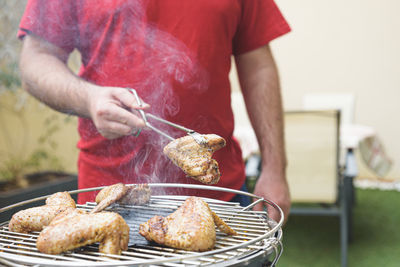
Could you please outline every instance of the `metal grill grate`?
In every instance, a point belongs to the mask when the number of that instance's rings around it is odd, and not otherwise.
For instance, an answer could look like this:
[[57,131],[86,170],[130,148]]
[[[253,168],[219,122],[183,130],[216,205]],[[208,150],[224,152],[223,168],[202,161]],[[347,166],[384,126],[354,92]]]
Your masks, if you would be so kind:
[[[262,260],[274,252],[279,257],[281,230],[276,231],[276,227],[271,227],[266,213],[247,210],[235,203],[209,199],[204,199],[213,211],[238,232],[238,236],[228,236],[218,231],[216,244],[213,250],[199,253],[164,247],[148,241],[138,233],[139,224],[144,222],[156,215],[166,216],[176,210],[185,200],[187,196],[152,196],[149,204],[143,206],[115,205],[107,210],[119,212],[130,227],[130,236],[129,249],[120,255],[108,255],[99,253],[97,244],[83,247],[70,252],[57,255],[49,255],[41,253],[36,249],[36,242],[39,232],[34,232],[30,234],[22,234],[9,231],[7,222],[0,224],[0,262],[12,266],[18,263],[29,265],[54,266],[129,266],[149,265],[166,266],[180,266],[193,265],[197,266],[218,265],[224,266],[239,264],[243,266],[244,260],[256,257]],[[90,202],[85,205],[77,205],[77,208],[89,211],[96,205]]]

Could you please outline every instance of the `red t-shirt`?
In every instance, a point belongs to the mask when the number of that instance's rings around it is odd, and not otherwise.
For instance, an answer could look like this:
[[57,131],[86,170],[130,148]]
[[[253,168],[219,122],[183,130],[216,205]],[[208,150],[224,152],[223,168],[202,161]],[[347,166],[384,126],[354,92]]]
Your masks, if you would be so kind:
[[[238,189],[243,185],[245,179],[244,166],[240,147],[232,135],[234,127],[233,113],[230,104],[230,86],[228,76],[231,65],[231,56],[247,52],[266,44],[275,38],[289,31],[289,27],[273,0],[141,0],[131,1],[119,0],[111,1],[67,0],[29,0],[20,25],[19,37],[32,33],[39,36],[69,52],[76,48],[82,54],[82,66],[79,73],[80,77],[98,85],[135,88],[140,96],[152,106],[149,112],[202,133],[214,133],[224,137],[228,144],[213,155],[219,164],[222,176],[217,186]],[[118,182],[133,183],[151,182],[156,183],[198,183],[189,178],[162,153],[162,149],[170,141],[149,130],[143,130],[139,137],[128,136],[114,140],[107,140],[99,134],[91,120],[79,118],[80,139],[78,145],[80,152],[78,164],[79,188],[94,187]],[[218,198],[226,201],[232,198],[234,194],[209,191],[178,190],[170,193]],[[176,138],[182,136],[183,132],[156,124]],[[95,192],[80,194],[79,202],[92,201]]]

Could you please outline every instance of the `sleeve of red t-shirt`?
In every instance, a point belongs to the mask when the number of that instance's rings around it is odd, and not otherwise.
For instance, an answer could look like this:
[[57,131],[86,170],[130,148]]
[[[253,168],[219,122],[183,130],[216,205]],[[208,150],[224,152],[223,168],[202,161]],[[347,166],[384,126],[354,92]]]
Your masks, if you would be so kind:
[[77,25],[76,10],[75,1],[71,0],[28,0],[24,13],[20,22],[20,26],[17,37],[22,38],[27,34],[33,34],[40,37],[57,46],[64,49],[65,51],[70,52],[76,47],[78,42]]
[[235,34],[233,42],[233,54],[238,55],[252,50],[267,44],[274,39],[290,31],[290,27],[277,6],[273,0],[242,0],[242,14],[237,31]]

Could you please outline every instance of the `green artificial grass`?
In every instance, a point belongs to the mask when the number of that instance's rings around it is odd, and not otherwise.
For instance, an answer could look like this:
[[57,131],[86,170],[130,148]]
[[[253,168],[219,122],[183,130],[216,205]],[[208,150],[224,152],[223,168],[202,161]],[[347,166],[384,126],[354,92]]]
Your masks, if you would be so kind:
[[[348,253],[348,266],[352,267],[355,266],[366,267],[373,266],[396,267],[400,266],[400,192],[394,191],[367,190],[356,189],[356,203],[354,207],[353,241],[350,243]],[[288,221],[283,230],[283,238],[284,250],[277,266],[295,266],[328,267],[341,266],[340,249],[340,238],[339,217],[303,216],[291,216]]]

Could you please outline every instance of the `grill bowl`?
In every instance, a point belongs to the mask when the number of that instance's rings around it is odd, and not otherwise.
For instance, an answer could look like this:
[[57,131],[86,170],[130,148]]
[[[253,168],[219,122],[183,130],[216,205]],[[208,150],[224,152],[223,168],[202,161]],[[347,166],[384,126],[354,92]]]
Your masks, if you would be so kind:
[[[181,184],[156,183],[149,184],[150,188],[186,188],[208,190],[213,190],[217,192],[230,192],[249,196],[257,200],[247,207],[242,207],[237,203],[223,201],[207,198],[203,198],[209,205],[212,210],[229,225],[238,232],[238,236],[227,236],[217,230],[217,240],[214,249],[206,252],[193,252],[170,248],[148,242],[138,234],[139,224],[156,215],[166,216],[176,210],[185,200],[189,196],[163,195],[152,195],[151,199],[149,204],[140,206],[126,205],[115,205],[107,209],[120,213],[124,218],[130,227],[130,247],[120,255],[108,255],[99,253],[97,244],[87,246],[71,251],[57,255],[51,255],[40,253],[36,248],[36,242],[39,232],[24,234],[8,231],[8,221],[0,222],[0,263],[11,266],[31,266],[35,265],[46,266],[143,266],[148,265],[161,266],[262,266],[270,260],[273,266],[278,260],[282,252],[282,233],[283,213],[279,206],[272,202],[250,193],[221,187],[189,184]],[[270,206],[280,212],[280,221],[276,222],[270,219],[265,211],[251,211],[252,206],[260,202]],[[19,207],[45,199],[49,196],[44,196],[22,202],[0,209],[0,213],[16,207]],[[86,192],[100,190],[105,187],[98,187],[79,190],[69,191],[70,195]],[[92,210],[97,203],[89,202],[83,205],[77,205],[77,209]]]

